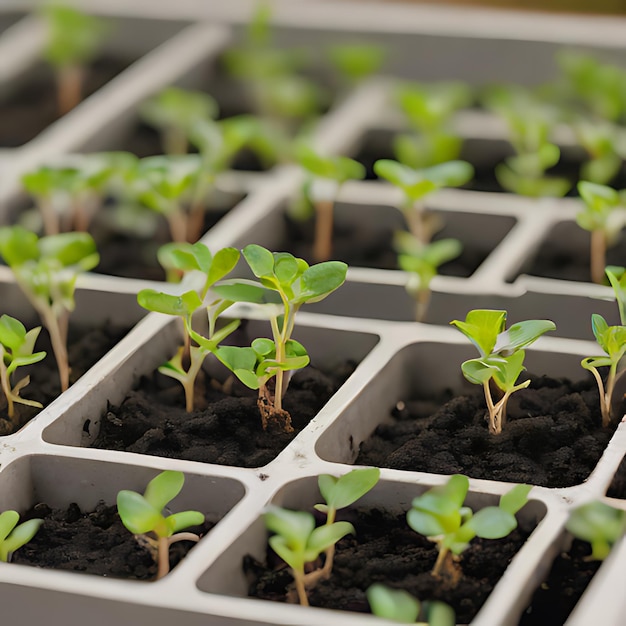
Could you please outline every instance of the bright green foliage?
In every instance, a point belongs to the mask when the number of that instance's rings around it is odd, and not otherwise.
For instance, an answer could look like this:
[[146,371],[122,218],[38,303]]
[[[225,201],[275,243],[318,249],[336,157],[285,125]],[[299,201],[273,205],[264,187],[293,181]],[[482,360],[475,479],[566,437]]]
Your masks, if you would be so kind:
[[458,556],[466,549],[473,538],[496,539],[505,537],[517,527],[515,514],[526,504],[531,485],[517,485],[501,497],[498,506],[485,507],[475,514],[464,503],[469,487],[469,479],[465,476],[457,474],[450,477],[446,484],[432,488],[413,500],[412,507],[407,514],[407,522],[412,529],[437,543],[439,553],[437,561],[432,571],[433,575],[439,575],[447,555],[451,553]]
[[355,532],[354,527],[349,522],[336,522],[332,524],[327,524],[316,528],[313,515],[303,511],[294,511],[271,505],[266,508],[263,515],[266,527],[275,534],[268,539],[271,548],[288,564],[295,581],[300,603],[308,607],[308,602],[305,586],[307,582],[307,576],[305,572],[305,565],[314,561],[326,550],[346,535]]
[[[206,296],[212,286],[232,271],[240,257],[239,251],[234,248],[225,248],[218,251],[213,256],[204,244],[172,243],[159,249],[159,257],[166,268],[184,273],[192,271],[200,272],[204,279],[200,294],[193,290],[188,291],[180,295],[172,295],[150,289],[142,289],[137,296],[138,304],[148,310],[182,318],[184,326],[184,343],[170,360],[159,368],[159,372],[179,381],[185,390],[186,410],[192,412],[194,404],[194,391],[195,381],[205,359],[209,353],[218,354],[218,345],[239,326],[240,320],[234,320],[217,330],[217,323],[219,316],[234,303],[217,297],[207,303],[208,337],[204,337],[192,329],[192,316],[201,307]],[[192,338],[198,345],[191,345]]]
[[626,268],[618,266],[607,266],[605,269],[606,274],[613,289],[619,309],[621,325],[626,325]]
[[424,209],[424,200],[427,196],[444,187],[457,187],[466,183],[473,177],[474,171],[472,166],[464,161],[450,161],[422,169],[417,170],[393,160],[382,159],[374,162],[374,170],[377,176],[385,179],[402,191],[404,196],[404,201],[401,208],[410,231],[416,238],[425,244],[430,241],[432,234],[432,229],[430,225],[431,217]]
[[450,606],[438,601],[424,603],[424,612],[427,617],[427,622],[416,623],[422,607],[420,602],[409,593],[400,589],[393,589],[379,583],[371,585],[367,590],[366,594],[372,613],[378,617],[401,623],[412,624],[416,626],[456,626],[455,612]]
[[424,321],[426,314],[431,294],[430,285],[433,279],[438,273],[438,269],[441,265],[458,257],[462,251],[462,245],[459,240],[450,238],[435,241],[425,245],[413,235],[406,231],[397,231],[395,235],[394,243],[398,253],[398,264],[401,270],[410,273],[406,286],[407,292],[416,300],[416,321]]
[[179,540],[199,541],[199,536],[191,533],[180,533],[186,528],[203,524],[206,517],[199,511],[184,511],[164,516],[163,511],[180,492],[184,484],[184,476],[182,472],[168,470],[160,473],[149,482],[143,495],[129,490],[121,490],[117,496],[117,507],[122,523],[134,535],[146,535],[148,540],[157,547],[158,567],[157,579],[165,575],[169,570],[169,546]]
[[315,178],[325,179],[333,181],[340,185],[348,180],[355,179],[362,179],[365,175],[365,167],[360,163],[350,158],[342,156],[325,156],[320,154],[307,144],[299,144],[296,150],[296,157],[299,163],[309,174]]
[[15,510],[7,510],[0,514],[0,562],[9,562],[12,553],[29,542],[34,536],[43,522],[43,519],[32,519],[18,525],[19,515]]
[[[260,280],[233,279],[223,281],[213,286],[214,292],[226,300],[262,305],[270,320],[273,339],[254,342],[251,349],[243,348],[218,351],[218,358],[238,376],[243,383],[259,390],[259,404],[265,428],[268,420],[278,419],[287,431],[291,429],[289,416],[282,408],[282,395],[286,389],[284,371],[307,365],[308,359],[304,347],[292,339],[296,314],[303,304],[319,302],[342,285],[346,278],[347,264],[335,260],[309,266],[307,262],[288,253],[273,253],[257,244],[250,244],[243,249],[243,255],[251,271]],[[266,375],[271,372],[275,375],[275,388],[273,396],[268,392]]]
[[575,508],[571,513],[565,528],[577,538],[590,543],[592,548],[592,553],[589,558],[595,560],[604,560],[608,555],[612,546],[626,533],[626,512],[612,507],[600,501],[593,501]]
[[334,45],[328,49],[328,57],[331,63],[340,76],[342,83],[349,85],[353,85],[363,80],[369,76],[379,71],[385,59],[386,53],[385,49],[379,45],[360,43],[347,43]]
[[[489,413],[489,429],[492,434],[499,434],[506,419],[506,405],[511,394],[530,385],[528,380],[516,385],[517,380],[524,368],[523,363],[525,355],[524,348],[532,343],[543,334],[556,328],[555,324],[548,320],[527,320],[512,325],[509,329],[505,329],[507,311],[491,310],[473,310],[467,313],[465,321],[454,320],[450,323],[458,328],[478,349],[480,357],[466,361],[461,366],[464,377],[472,383],[482,385]],[[490,386],[491,380],[504,393],[498,401],[494,402]]]
[[39,238],[37,235],[19,226],[0,227],[0,254],[10,267],[20,287],[40,316],[49,333],[59,371],[62,392],[69,387],[69,367],[67,353],[67,331],[69,315],[75,306],[74,297],[76,279],[79,273],[93,269],[100,261],[93,238],[88,233],[64,233]]
[[34,364],[42,360],[46,355],[46,351],[34,352],[35,343],[41,330],[41,326],[34,328],[27,332],[23,324],[18,320],[5,314],[0,317],[0,382],[7,401],[7,411],[10,421],[14,416],[14,402],[30,406],[41,408],[41,403],[20,397],[20,391],[30,383],[30,376],[26,376],[13,385],[11,381],[12,376],[18,367]]
[[[626,326],[621,325],[615,326],[609,326],[604,318],[598,314],[592,314],[592,329],[597,342],[604,352],[604,356],[584,358],[581,362],[582,367],[590,371],[598,384],[603,427],[607,427],[610,423],[612,417],[611,412],[611,399],[616,379],[618,365],[626,350]],[[599,367],[610,367],[605,386],[599,371]]]

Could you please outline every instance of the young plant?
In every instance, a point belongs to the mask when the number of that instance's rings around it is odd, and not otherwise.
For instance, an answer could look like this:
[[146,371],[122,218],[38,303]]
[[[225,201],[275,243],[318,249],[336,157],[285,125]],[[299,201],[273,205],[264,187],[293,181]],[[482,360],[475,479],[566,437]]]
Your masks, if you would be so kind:
[[622,128],[608,122],[592,122],[585,118],[581,118],[571,123],[579,144],[586,150],[589,159],[581,165],[579,179],[586,180],[600,185],[607,184],[617,175],[623,164],[623,160],[626,153],[626,137]]
[[57,98],[59,115],[65,114],[81,101],[85,67],[99,52],[103,39],[107,32],[107,24],[100,18],[88,15],[74,8],[58,4],[45,4],[41,10],[48,32],[47,43],[44,52],[44,59],[54,68],[57,84]]
[[185,481],[183,472],[167,470],[160,473],[149,482],[143,495],[129,490],[121,490],[117,496],[117,506],[119,515],[123,524],[131,533],[144,537],[157,553],[157,580],[169,573],[169,547],[174,543],[180,541],[189,541],[198,542],[200,538],[197,534],[181,531],[192,526],[198,526],[204,523],[206,517],[199,511],[185,511],[167,515],[162,514],[168,505],[181,491]]
[[456,258],[462,253],[462,243],[456,239],[448,238],[426,244],[417,239],[413,234],[406,231],[397,231],[394,242],[398,255],[398,265],[400,269],[408,273],[409,277],[405,286],[407,291],[414,299],[416,303],[416,321],[420,322],[425,320],[431,296],[430,285],[433,279],[438,273],[438,268],[443,264]]
[[34,352],[35,343],[41,330],[41,326],[34,328],[27,332],[23,324],[18,320],[5,314],[0,317],[0,382],[7,401],[7,410],[9,421],[13,421],[15,414],[14,402],[42,409],[42,404],[36,401],[25,399],[20,396],[20,391],[29,384],[31,376],[27,375],[14,384],[12,382],[12,376],[16,371],[18,367],[34,364],[42,360],[46,355],[46,351]]
[[590,259],[591,277],[594,283],[603,284],[606,262],[606,250],[617,241],[626,222],[626,190],[619,192],[610,187],[582,180],[578,184],[578,191],[585,205],[576,216],[577,225],[591,233],[591,254]]
[[578,507],[572,511],[566,525],[566,529],[578,539],[588,542],[591,546],[592,552],[587,560],[604,560],[608,555],[612,546],[626,533],[626,512],[599,501],[592,501]]
[[[592,373],[598,385],[603,428],[608,427],[612,419],[611,408],[611,401],[616,380],[617,372],[620,361],[626,352],[626,325],[609,326],[604,318],[598,314],[592,314],[592,329],[597,342],[604,352],[604,356],[584,358],[581,362],[582,367]],[[599,371],[600,367],[609,367],[605,386]]]
[[270,546],[276,553],[289,567],[294,579],[300,605],[309,606],[306,588],[319,579],[315,571],[305,574],[305,566],[316,561],[322,553],[346,535],[355,532],[353,525],[344,521],[337,522],[316,527],[314,516],[310,513],[302,511],[294,511],[271,505],[265,509],[263,516],[267,529],[275,534],[269,537],[268,542]]
[[[264,429],[271,423],[286,431],[292,431],[290,416],[282,407],[282,398],[289,380],[285,373],[307,366],[309,359],[304,346],[292,339],[296,314],[304,304],[321,301],[344,283],[348,265],[338,261],[328,261],[310,266],[303,259],[299,259],[288,253],[273,253],[257,244],[250,244],[243,249],[243,255],[251,270],[260,282],[238,279],[227,280],[215,285],[213,289],[218,295],[230,301],[254,303],[262,305],[270,320],[273,339],[257,339],[250,348],[224,347],[218,351],[218,357],[246,385],[259,391],[258,403]],[[274,382],[273,394],[268,387],[268,383],[272,378]]]
[[331,257],[332,253],[333,219],[334,205],[342,184],[351,179],[361,179],[365,177],[365,169],[363,165],[352,159],[342,156],[326,157],[319,154],[307,145],[301,144],[296,150],[296,157],[300,165],[305,171],[310,180],[310,184],[307,188],[315,210],[315,231],[313,249],[313,257],[315,261],[326,261]]
[[[515,384],[524,368],[523,363],[525,356],[524,348],[532,343],[543,334],[556,328],[555,324],[548,320],[529,320],[516,323],[505,330],[507,312],[499,310],[471,310],[466,316],[465,321],[454,320],[449,322],[459,329],[476,347],[480,354],[479,358],[469,360],[464,362],[461,367],[464,376],[469,382],[483,386],[488,411],[489,431],[493,434],[500,434],[506,419],[506,409],[508,400],[512,393],[530,385],[530,380]],[[490,386],[492,380],[500,399],[495,400]]]
[[385,49],[379,45],[362,43],[346,43],[331,46],[327,52],[328,58],[339,77],[341,84],[351,87],[361,82],[379,71],[385,59],[386,53]]
[[466,476],[457,474],[450,477],[446,484],[432,488],[412,501],[412,507],[407,514],[407,522],[411,528],[437,544],[438,556],[432,572],[433,576],[445,576],[454,585],[459,574],[454,567],[452,554],[457,557],[469,547],[469,543],[476,537],[487,539],[496,539],[505,537],[517,527],[516,513],[526,504],[531,486],[519,484],[500,497],[499,505],[486,507],[474,514],[472,509],[464,505],[470,482]]
[[[416,626],[456,626],[456,619],[454,609],[443,602],[435,601],[422,604],[408,592],[400,589],[393,589],[382,584],[378,583],[372,585],[365,591],[372,613],[378,617],[401,623],[412,624]],[[427,622],[416,622],[421,612],[425,613]]]
[[473,177],[474,171],[472,166],[464,161],[450,161],[427,168],[416,170],[393,160],[382,159],[374,162],[374,170],[377,176],[385,179],[402,191],[404,200],[400,208],[405,218],[409,231],[423,244],[429,243],[435,230],[433,216],[425,211],[425,197],[444,187],[457,187],[466,183]]
[[183,89],[175,86],[171,86],[164,89],[158,94],[144,103],[140,109],[141,118],[160,132],[164,152],[169,155],[185,154],[188,150],[188,136],[191,129],[197,122],[214,119],[218,113],[218,104],[208,93]]
[[[180,382],[185,392],[185,403],[187,412],[193,412],[195,382],[206,356],[210,353],[217,353],[218,345],[239,326],[240,320],[234,320],[217,330],[218,317],[234,302],[218,298],[214,299],[207,304],[208,330],[208,337],[203,337],[192,329],[192,316],[201,307],[210,288],[230,272],[235,266],[240,256],[239,251],[234,248],[225,248],[218,251],[213,255],[203,243],[194,244],[168,244],[160,249],[159,256],[167,268],[184,273],[192,271],[202,272],[203,284],[199,294],[194,290],[187,291],[181,295],[171,295],[151,289],[142,289],[137,296],[138,303],[147,310],[182,318],[184,333],[184,341],[170,361],[159,367],[159,372]],[[198,345],[191,345],[192,338]]]
[[619,309],[620,321],[622,325],[626,325],[626,268],[618,266],[607,266],[605,269],[606,274],[613,289]]
[[32,519],[17,525],[20,517],[16,511],[12,510],[7,510],[0,514],[0,562],[9,562],[11,557],[12,553],[29,542],[34,536],[43,522],[43,519]]
[[97,266],[99,258],[93,238],[88,233],[64,233],[40,238],[35,234],[19,226],[0,227],[0,254],[10,267],[19,286],[39,315],[50,336],[51,342],[57,363],[62,391],[68,389],[70,370],[67,351],[67,338],[69,315],[75,306],[74,295],[76,279],[79,273],[90,270]]

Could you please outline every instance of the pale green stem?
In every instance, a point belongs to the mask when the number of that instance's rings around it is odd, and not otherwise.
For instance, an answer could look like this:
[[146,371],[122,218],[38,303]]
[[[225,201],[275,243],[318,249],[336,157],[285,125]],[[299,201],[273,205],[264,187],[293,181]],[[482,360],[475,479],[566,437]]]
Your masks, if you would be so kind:
[[331,257],[332,251],[333,219],[334,201],[319,201],[315,203],[316,218],[315,221],[315,229],[313,249],[313,257],[316,262],[321,262],[326,261]]
[[422,202],[413,202],[409,200],[403,209],[403,211],[409,230],[418,240],[424,244],[429,243],[429,237],[424,224],[424,206]]
[[175,242],[187,242],[187,220],[184,213],[179,206],[175,206],[174,209],[166,214],[166,218],[168,222],[172,239]]
[[605,276],[606,256],[606,237],[604,231],[600,230],[595,230],[591,232],[591,254],[590,258],[591,276],[593,283],[602,284]]
[[7,370],[3,359],[5,350],[4,347],[0,346],[0,379],[2,388],[7,400],[7,412],[10,419],[14,418],[14,405],[12,397],[12,391]]
[[294,578],[296,589],[298,595],[299,601],[301,606],[309,606],[308,596],[307,596],[303,573],[292,569],[292,574]]
[[449,552],[449,549],[444,547],[440,547],[438,554],[437,559],[433,568],[432,573],[433,576],[439,576],[442,567]]
[[[328,547],[325,553],[326,559],[323,567],[321,572],[322,578],[326,579],[330,578],[332,571],[334,560],[335,548],[335,544]],[[327,515],[326,525],[330,525],[334,523],[336,515],[336,509],[332,508],[329,508]]]

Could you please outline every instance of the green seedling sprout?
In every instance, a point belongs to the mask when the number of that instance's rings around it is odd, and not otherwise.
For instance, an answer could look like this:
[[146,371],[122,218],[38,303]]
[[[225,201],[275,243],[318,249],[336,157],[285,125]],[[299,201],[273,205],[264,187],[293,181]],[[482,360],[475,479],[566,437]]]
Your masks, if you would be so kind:
[[[600,404],[603,427],[608,427],[612,419],[611,410],[611,399],[616,380],[619,363],[626,351],[626,326],[622,325],[610,326],[600,314],[592,314],[592,329],[597,342],[606,355],[601,356],[584,358],[581,362],[582,367],[592,373],[598,385],[600,398]],[[605,386],[599,371],[599,367],[609,367]]]
[[47,4],[40,10],[48,31],[47,43],[44,52],[44,58],[54,69],[57,82],[57,97],[59,114],[64,115],[81,101],[85,67],[98,53],[108,29],[106,23],[100,18],[88,15],[74,8],[58,4]]
[[164,89],[158,94],[144,103],[140,110],[140,115],[143,120],[160,131],[162,139],[162,145],[165,153],[170,155],[185,154],[188,149],[188,135],[191,129],[197,122],[216,118],[218,114],[218,104],[208,93],[183,89],[178,87],[171,86]]
[[22,323],[18,320],[5,314],[0,317],[0,382],[7,401],[7,411],[9,420],[13,421],[15,413],[14,402],[34,407],[43,408],[41,403],[20,397],[20,391],[29,384],[31,377],[27,375],[14,384],[11,382],[12,376],[19,367],[33,364],[42,360],[46,355],[46,351],[34,352],[35,343],[41,330],[40,326],[27,331]]
[[[286,432],[292,431],[290,415],[282,409],[282,398],[289,380],[287,372],[304,367],[308,364],[309,358],[304,347],[292,338],[297,311],[305,304],[321,301],[344,283],[348,265],[338,261],[329,261],[310,266],[304,260],[287,253],[273,253],[255,243],[243,248],[243,255],[251,270],[260,282],[238,279],[227,280],[215,285],[213,289],[218,295],[230,301],[254,303],[262,305],[270,320],[273,339],[257,339],[250,348],[223,347],[218,352],[218,357],[246,385],[259,391],[258,403],[264,430],[270,423],[277,424]],[[275,383],[272,394],[267,384],[272,378]]]
[[[318,477],[318,486],[325,503],[315,505],[315,509],[326,514],[326,525],[334,524],[337,510],[344,508],[351,505],[371,490],[378,482],[381,471],[377,468],[364,468],[362,469],[355,469],[339,477],[325,474]],[[335,546],[334,544],[327,548],[325,555],[326,557],[324,565],[319,571],[319,576],[324,579],[328,579],[331,574],[334,560]]]
[[626,533],[626,512],[599,501],[592,501],[578,507],[572,511],[566,525],[566,529],[576,538],[591,544],[592,552],[586,560],[604,560],[608,555],[612,546]]
[[0,514],[0,562],[9,562],[13,553],[18,549],[28,543],[34,537],[44,520],[35,518],[18,525],[20,516],[15,510],[7,510]]
[[451,161],[423,169],[416,170],[393,160],[384,159],[374,162],[374,170],[377,176],[385,179],[402,191],[404,199],[400,208],[405,218],[409,231],[420,241],[425,244],[429,243],[434,230],[432,216],[426,212],[424,204],[427,196],[444,187],[457,187],[466,183],[473,177],[474,171],[472,166],[464,161]]
[[606,274],[613,289],[619,309],[620,321],[622,325],[626,325],[626,268],[618,266],[607,266],[605,269]]
[[[469,382],[483,386],[488,411],[489,429],[491,434],[499,435],[506,420],[506,409],[508,400],[512,393],[526,387],[530,384],[529,380],[516,384],[519,377],[524,368],[523,363],[525,356],[524,348],[532,343],[543,334],[556,328],[555,324],[549,320],[529,320],[516,323],[505,330],[507,312],[499,310],[473,310],[468,312],[465,321],[454,320],[450,323],[459,329],[476,347],[480,354],[479,358],[469,360],[464,362],[461,367],[464,376]],[[497,388],[500,399],[494,400],[490,386],[492,380]]]
[[387,53],[384,48],[378,45],[362,43],[346,43],[330,46],[327,51],[328,59],[337,73],[342,84],[349,86],[354,86],[379,71],[383,64]]
[[316,561],[322,553],[346,535],[355,532],[353,525],[344,521],[324,525],[316,528],[314,515],[304,511],[294,511],[271,505],[265,509],[263,516],[267,529],[275,534],[269,537],[268,542],[270,546],[276,553],[289,567],[294,580],[299,601],[302,606],[309,606],[306,587],[318,581],[318,576],[311,577],[316,571],[305,573],[305,566]]
[[572,123],[573,129],[579,143],[587,153],[590,159],[581,164],[579,179],[599,184],[607,184],[617,175],[623,164],[623,158],[626,153],[626,137],[622,128],[608,122],[592,122],[584,117]]
[[[187,412],[193,411],[195,381],[205,359],[209,353],[217,353],[218,345],[239,326],[240,320],[234,320],[217,330],[218,317],[234,302],[216,297],[206,305],[208,321],[208,337],[204,337],[192,329],[192,316],[202,305],[210,288],[230,272],[235,266],[241,254],[234,248],[224,248],[212,255],[203,243],[185,244],[167,244],[159,250],[159,257],[168,268],[184,273],[196,270],[204,275],[204,283],[199,293],[193,290],[187,291],[181,295],[171,295],[151,289],[142,289],[137,296],[138,303],[147,310],[182,318],[184,333],[184,341],[170,361],[159,367],[159,372],[180,382],[185,392],[185,403]],[[191,345],[192,338],[198,345]]]
[[416,622],[422,610],[422,604],[408,592],[400,589],[393,589],[382,584],[378,583],[372,585],[365,591],[372,613],[376,616],[400,623],[411,624],[418,626],[456,626],[456,618],[454,609],[445,603],[437,601],[424,603],[424,612],[428,622]]
[[582,180],[578,184],[578,191],[584,203],[583,207],[576,217],[577,225],[591,233],[591,255],[590,259],[591,275],[593,282],[603,284],[606,262],[606,249],[616,242],[626,222],[626,191],[619,192],[610,187]]
[[117,507],[122,523],[133,535],[144,537],[157,553],[157,580],[169,573],[169,547],[174,543],[180,541],[189,541],[198,542],[200,538],[197,534],[181,531],[192,526],[198,526],[204,524],[205,516],[199,511],[184,511],[165,516],[162,512],[181,491],[185,481],[183,472],[167,470],[160,473],[149,482],[143,495],[132,490],[122,490],[117,495]]
[[412,507],[407,514],[407,522],[411,528],[437,544],[438,556],[432,572],[433,576],[446,576],[454,584],[458,575],[454,567],[452,555],[457,557],[469,547],[469,543],[476,537],[487,539],[497,539],[505,537],[517,527],[516,513],[527,503],[531,485],[517,485],[500,497],[499,505],[486,507],[474,514],[472,510],[464,504],[469,487],[469,480],[465,475],[455,474],[443,485],[432,488],[413,500]]
[[326,157],[321,155],[308,146],[301,143],[296,150],[296,157],[300,165],[305,171],[310,182],[307,188],[315,210],[315,231],[313,247],[313,257],[316,262],[328,260],[332,254],[332,245],[334,213],[334,206],[341,187],[347,180],[364,178],[366,173],[363,165],[356,161],[347,157],[339,156]]
[[64,233],[40,238],[35,234],[19,226],[0,227],[0,254],[11,269],[19,286],[39,315],[49,334],[58,367],[62,392],[68,388],[70,371],[67,350],[67,338],[69,315],[75,308],[74,294],[76,280],[79,273],[90,270],[97,266],[99,258],[93,238],[88,233]]
[[426,317],[431,295],[431,290],[430,286],[433,279],[438,273],[438,269],[441,265],[458,257],[462,251],[462,245],[460,241],[452,238],[448,238],[426,244],[417,239],[413,234],[406,231],[398,231],[395,235],[394,245],[398,253],[398,264],[400,269],[408,273],[409,277],[406,284],[406,290],[414,299],[416,303],[416,321],[422,322]]
[[414,169],[420,169],[458,159],[462,146],[462,139],[450,130],[450,121],[457,111],[471,103],[472,95],[469,86],[460,82],[443,82],[431,84],[407,83],[400,86],[396,96],[399,105],[413,131],[412,133],[401,133],[394,138],[393,149],[397,160],[405,165]]

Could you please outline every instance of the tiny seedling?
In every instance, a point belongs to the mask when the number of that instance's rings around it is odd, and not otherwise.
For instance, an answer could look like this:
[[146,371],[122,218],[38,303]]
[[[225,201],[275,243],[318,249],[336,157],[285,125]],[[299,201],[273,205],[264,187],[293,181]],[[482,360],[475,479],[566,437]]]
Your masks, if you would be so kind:
[[604,560],[608,555],[612,546],[626,533],[626,512],[599,501],[592,501],[578,507],[572,511],[565,528],[577,538],[590,544],[593,551],[587,560]]
[[474,171],[472,166],[464,161],[450,161],[424,169],[416,170],[393,160],[383,159],[374,162],[374,170],[377,176],[385,179],[402,191],[404,200],[400,208],[405,218],[409,231],[420,241],[425,244],[429,243],[435,228],[433,224],[433,217],[425,211],[424,201],[427,196],[444,187],[457,187],[466,183],[473,177]]
[[379,71],[386,57],[386,52],[384,48],[378,45],[362,43],[345,43],[331,46],[327,52],[329,61],[338,75],[341,84],[351,87],[361,82]]
[[108,29],[106,23],[100,18],[88,15],[74,8],[60,4],[45,4],[41,11],[48,33],[47,43],[44,50],[44,58],[53,68],[56,76],[58,109],[60,115],[65,114],[80,102],[86,65],[97,55]]
[[39,315],[49,334],[58,367],[62,392],[69,387],[70,370],[67,351],[67,338],[69,315],[75,306],[74,295],[76,279],[79,273],[90,270],[97,266],[99,258],[93,238],[87,233],[64,233],[39,238],[37,235],[19,226],[0,227],[0,254],[11,269],[19,286]]
[[296,149],[296,157],[301,167],[305,170],[310,182],[307,188],[310,198],[315,209],[315,231],[313,249],[313,257],[315,261],[326,261],[332,256],[333,219],[334,207],[341,186],[348,180],[364,178],[366,172],[362,164],[350,158],[341,156],[322,156],[307,145],[301,143]]
[[117,507],[122,523],[132,534],[144,537],[157,553],[157,580],[169,573],[169,547],[174,543],[180,541],[189,541],[198,542],[200,538],[197,534],[181,531],[192,526],[198,526],[204,524],[205,516],[199,511],[184,511],[164,516],[163,511],[168,505],[181,491],[185,481],[183,472],[167,470],[161,473],[149,482],[143,495],[132,490],[121,490],[117,496]]
[[20,516],[15,510],[7,510],[0,514],[0,562],[9,562],[11,557],[12,553],[29,542],[34,537],[44,520],[35,518],[18,525]]
[[438,556],[432,572],[433,576],[446,576],[454,585],[458,575],[453,563],[452,555],[458,556],[469,547],[469,543],[476,537],[487,539],[496,539],[505,537],[517,527],[516,513],[527,503],[531,485],[517,485],[500,497],[499,505],[486,507],[474,514],[472,509],[464,505],[470,482],[466,476],[455,474],[443,485],[432,488],[413,500],[412,507],[407,514],[407,522],[411,528],[437,544]]
[[606,262],[606,250],[617,241],[626,222],[626,190],[619,192],[610,187],[586,181],[579,181],[578,186],[578,191],[585,205],[576,216],[577,225],[591,233],[591,254],[590,259],[591,277],[594,282],[602,284],[604,278]]
[[316,527],[314,515],[304,511],[294,511],[271,505],[265,509],[263,516],[267,529],[275,534],[269,537],[268,542],[270,546],[276,553],[289,567],[293,576],[300,605],[309,606],[306,589],[307,585],[317,582],[318,578],[316,571],[305,573],[305,566],[316,561],[322,553],[346,535],[355,532],[353,525],[344,521],[336,522]]
[[408,273],[409,277],[406,284],[406,290],[414,299],[416,303],[416,321],[420,322],[425,320],[431,296],[430,286],[433,279],[438,273],[438,269],[441,265],[458,257],[462,251],[462,243],[456,239],[448,238],[426,244],[417,239],[413,234],[406,231],[397,231],[394,243],[398,253],[398,264],[400,269]]
[[35,343],[41,330],[40,326],[27,331],[22,323],[18,320],[5,314],[0,317],[0,382],[7,401],[7,411],[9,420],[13,421],[15,414],[14,402],[42,409],[42,403],[20,397],[21,390],[29,384],[31,376],[27,375],[14,384],[11,382],[12,378],[18,367],[34,364],[42,360],[46,355],[46,351],[34,352]]
[[[445,603],[437,601],[427,602],[423,605],[409,593],[401,589],[393,589],[382,584],[378,583],[372,585],[365,591],[371,611],[376,616],[400,623],[411,624],[418,626],[456,626],[456,619],[454,609]],[[420,612],[424,613],[428,622],[417,622]]]
[[623,163],[623,159],[626,154],[626,136],[620,126],[606,122],[591,121],[585,118],[581,118],[572,123],[573,130],[579,143],[587,152],[588,160],[581,165],[579,179],[599,184],[608,184],[619,172]]
[[[507,312],[499,310],[471,310],[466,316],[465,321],[454,320],[450,323],[459,329],[478,349],[481,357],[465,361],[461,366],[464,377],[471,383],[483,386],[488,411],[489,431],[493,434],[500,434],[506,419],[506,410],[507,402],[512,393],[530,385],[530,380],[515,384],[524,368],[523,363],[525,356],[524,348],[532,343],[543,334],[556,328],[555,324],[549,320],[529,320],[516,323],[505,330]],[[492,380],[498,390],[500,398],[495,402],[489,385]]]
[[[592,329],[597,342],[604,352],[604,356],[584,358],[581,362],[582,367],[592,373],[598,385],[603,428],[608,427],[611,421],[611,401],[619,364],[626,351],[626,326],[622,325],[610,326],[600,314],[592,314]],[[605,386],[599,371],[599,367],[609,367]]]
[[[273,339],[256,339],[251,348],[224,347],[218,350],[217,356],[244,384],[259,391],[258,403],[264,429],[271,423],[277,423],[282,430],[289,432],[293,430],[289,414],[282,407],[282,398],[289,380],[285,373],[307,366],[309,359],[306,349],[292,338],[297,311],[305,304],[321,301],[342,285],[346,278],[347,264],[337,261],[329,261],[309,266],[307,262],[288,253],[273,253],[257,244],[250,244],[243,249],[243,255],[251,270],[260,282],[241,279],[226,280],[214,285],[213,290],[220,296],[229,301],[252,303],[261,305],[269,317]],[[273,394],[268,387],[268,383],[272,378],[274,382]]]
[[618,266],[607,266],[605,269],[606,274],[613,289],[619,309],[620,321],[622,325],[626,325],[626,268]]
[[[213,255],[203,243],[195,244],[167,244],[159,250],[159,257],[165,264],[167,268],[181,272],[200,271],[204,277],[204,283],[199,294],[194,290],[187,291],[181,295],[171,295],[151,289],[142,289],[137,296],[138,303],[147,310],[182,318],[184,330],[184,343],[170,360],[159,368],[159,372],[180,382],[185,392],[185,401],[187,413],[193,411],[195,381],[205,359],[209,353],[217,353],[218,345],[239,326],[239,320],[234,320],[217,330],[217,319],[234,302],[215,297],[207,306],[208,328],[208,337],[203,337],[192,329],[192,316],[201,307],[210,288],[230,272],[235,266],[241,254],[234,248],[225,248],[218,251]],[[198,345],[191,345],[192,338]]]

